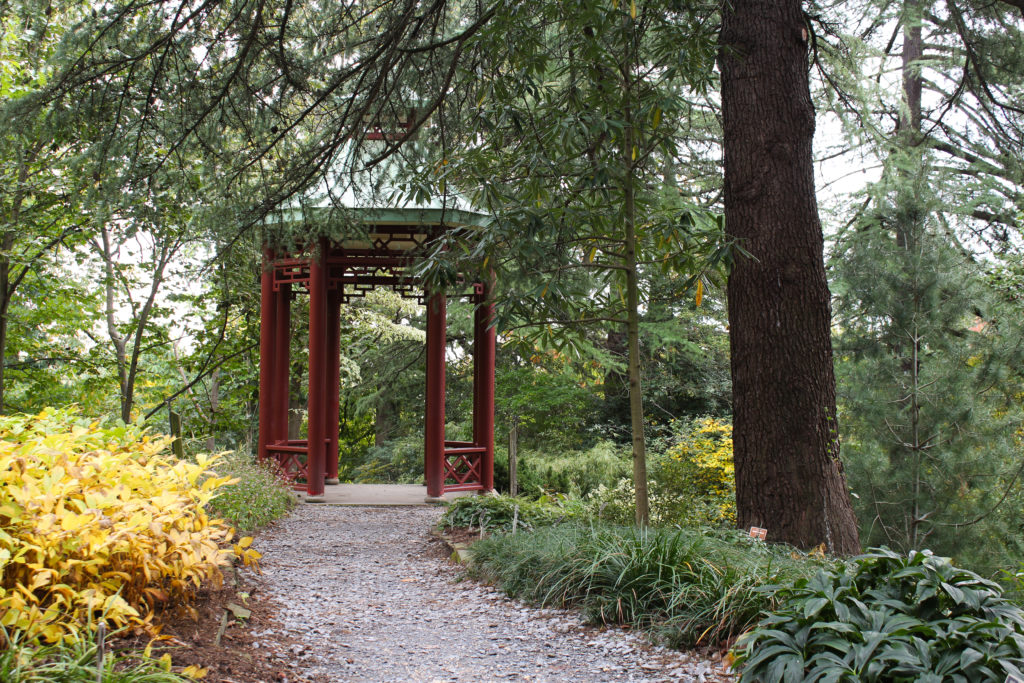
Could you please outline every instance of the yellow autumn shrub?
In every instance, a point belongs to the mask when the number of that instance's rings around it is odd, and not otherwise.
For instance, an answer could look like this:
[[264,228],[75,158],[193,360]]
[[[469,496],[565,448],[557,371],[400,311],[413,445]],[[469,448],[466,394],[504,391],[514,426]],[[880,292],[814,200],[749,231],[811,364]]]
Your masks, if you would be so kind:
[[[709,526],[730,527],[735,524],[736,516],[732,429],[730,422],[720,418],[706,417],[672,423],[670,437],[656,446],[650,455],[648,488],[650,521],[655,526]],[[635,489],[631,478],[623,478],[614,486],[601,485],[587,496],[585,506],[602,519],[621,524],[633,524],[635,508]]]
[[665,500],[665,517],[677,524],[682,519],[695,523],[729,526],[735,524],[735,477],[733,463],[732,425],[728,421],[717,418],[705,417],[674,425],[673,443],[655,463],[653,490]]
[[248,563],[258,557],[245,540],[233,549],[229,544],[234,532],[224,521],[209,518],[204,507],[220,488],[231,481],[210,471],[217,458],[200,456],[195,463],[176,459],[170,452],[168,439],[149,437],[137,425],[108,425],[84,420],[73,410],[47,409],[35,416],[0,416],[0,625],[22,632],[25,637],[56,641],[102,619],[112,626],[153,632],[154,610],[162,604],[189,608],[196,589],[206,583],[221,584],[221,568],[236,554]]

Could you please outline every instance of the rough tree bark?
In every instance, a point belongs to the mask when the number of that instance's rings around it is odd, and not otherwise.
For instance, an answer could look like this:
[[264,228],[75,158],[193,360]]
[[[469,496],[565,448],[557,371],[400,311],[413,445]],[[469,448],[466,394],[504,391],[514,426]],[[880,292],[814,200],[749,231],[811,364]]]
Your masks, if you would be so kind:
[[823,264],[823,238],[816,204],[812,163],[812,140],[815,123],[808,82],[808,27],[799,0],[733,0],[722,5],[723,21],[719,40],[724,134],[726,230],[752,257],[738,257],[728,280],[728,295],[734,411],[734,445],[739,525],[767,527],[770,540],[787,542],[805,548],[824,543],[833,553],[850,554],[860,550],[857,528],[839,456],[830,329],[830,297]]

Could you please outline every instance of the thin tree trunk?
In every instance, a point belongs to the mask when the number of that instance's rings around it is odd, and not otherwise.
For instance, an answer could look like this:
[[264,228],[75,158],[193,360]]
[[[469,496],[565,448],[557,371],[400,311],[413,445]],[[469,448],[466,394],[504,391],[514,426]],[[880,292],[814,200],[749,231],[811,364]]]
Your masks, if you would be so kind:
[[624,149],[626,172],[624,192],[624,206],[625,238],[623,263],[626,277],[628,370],[630,416],[632,439],[633,477],[635,492],[635,521],[638,526],[646,526],[649,520],[649,504],[647,482],[646,453],[641,377],[641,366],[639,344],[639,287],[636,250],[637,246],[633,154],[633,132],[628,126],[629,116],[627,112],[627,125]]
[[508,442],[509,474],[509,495],[514,496],[518,495],[518,441],[519,419],[518,415],[512,417],[510,424]]
[[901,113],[900,124],[905,142],[914,145],[919,144],[922,118],[922,102],[923,80],[920,64],[923,54],[922,17],[922,0],[904,0],[903,25],[902,73],[904,93],[904,109]]
[[38,152],[32,151],[30,160],[25,154],[21,155],[18,171],[17,183],[14,189],[9,216],[9,223],[13,228],[0,235],[0,415],[5,413],[5,381],[6,349],[8,329],[10,301],[15,289],[11,286],[10,255],[18,234],[18,228],[21,218],[21,210],[24,202],[30,161],[34,161]]
[[[288,440],[296,440],[301,438],[303,415],[303,410],[306,404],[302,398],[306,375],[303,368],[293,367],[290,375],[288,425]],[[347,416],[342,419],[342,423],[347,422]],[[347,399],[344,406],[347,414]]]
[[0,238],[0,414],[5,413],[4,394],[6,377],[5,372],[9,306],[10,300],[10,265],[9,254],[14,244],[16,232],[7,230]]
[[210,408],[208,422],[210,433],[206,441],[207,451],[212,452],[216,450],[216,441],[217,415],[219,407],[219,386],[220,368],[215,368],[210,376],[209,400]]
[[108,335],[114,347],[116,365],[118,374],[120,397],[119,401],[121,417],[125,422],[130,421],[130,400],[128,392],[128,379],[127,342],[125,337],[118,331],[115,313],[115,281],[113,256],[109,232],[105,224],[100,227],[101,245],[101,255],[104,260],[105,284],[105,313]]
[[[141,308],[132,311],[135,318],[135,332],[131,339],[131,347],[129,355],[128,338],[120,334],[117,328],[115,309],[115,266],[113,249],[108,230],[104,224],[101,228],[102,247],[101,252],[105,268],[105,309],[108,334],[114,346],[120,389],[120,411],[122,420],[129,423],[134,403],[134,390],[138,376],[139,362],[143,348],[143,340],[156,299],[167,266],[181,245],[180,240],[164,241],[154,246],[152,279],[147,297]],[[160,239],[154,234],[154,240]]]
[[768,528],[769,538],[805,548],[823,544],[833,553],[846,554],[860,552],[858,532],[840,460],[830,328],[830,297],[823,264],[823,238],[816,204],[812,162],[814,115],[808,84],[808,29],[800,1],[732,0],[724,4],[720,44],[724,138],[726,229],[752,257],[737,257],[727,287],[734,405],[734,451],[739,525]]

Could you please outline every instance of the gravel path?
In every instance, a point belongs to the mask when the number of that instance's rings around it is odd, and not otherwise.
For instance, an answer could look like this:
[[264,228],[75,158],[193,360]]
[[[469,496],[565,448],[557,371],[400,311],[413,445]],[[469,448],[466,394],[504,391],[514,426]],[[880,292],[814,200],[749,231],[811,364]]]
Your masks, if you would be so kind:
[[288,666],[298,674],[324,681],[695,681],[726,681],[719,664],[647,644],[640,636],[616,630],[600,630],[584,626],[573,612],[533,609],[508,599],[495,590],[464,578],[461,568],[446,561],[437,541],[427,533],[441,513],[437,508],[383,508],[304,505],[260,539],[265,588],[280,604],[278,625],[255,635],[269,644],[281,637],[303,643],[290,648]]

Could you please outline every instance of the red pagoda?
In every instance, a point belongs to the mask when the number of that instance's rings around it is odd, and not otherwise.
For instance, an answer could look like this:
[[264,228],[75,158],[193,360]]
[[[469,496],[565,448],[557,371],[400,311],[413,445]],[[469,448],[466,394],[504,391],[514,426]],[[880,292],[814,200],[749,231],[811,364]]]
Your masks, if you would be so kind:
[[[393,188],[401,162],[388,160],[369,169],[340,173],[269,217],[265,224],[264,255],[261,283],[261,312],[258,458],[275,462],[282,474],[299,484],[304,482],[307,502],[323,501],[325,485],[338,484],[340,315],[341,305],[377,287],[389,287],[405,297],[420,298],[426,305],[426,366],[424,466],[428,502],[442,502],[445,492],[493,489],[495,336],[490,276],[462,276],[445,291],[428,291],[413,273],[417,263],[438,246],[437,240],[454,230],[470,240],[474,231],[487,229],[487,216],[467,208],[462,198],[450,196],[422,201],[395,200],[402,195]],[[446,303],[449,297],[468,297],[474,305],[472,353],[473,363],[473,441],[451,441],[445,439]],[[298,295],[308,295],[308,427],[305,439],[290,438],[288,427],[292,301]],[[273,236],[286,227],[293,234],[346,234],[344,238],[319,237],[300,249],[275,249]],[[332,231],[327,226],[345,226]]]

